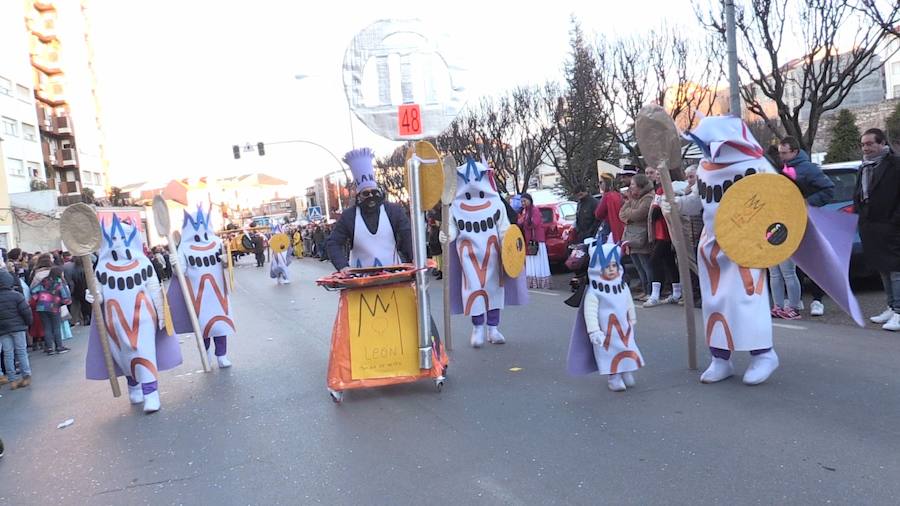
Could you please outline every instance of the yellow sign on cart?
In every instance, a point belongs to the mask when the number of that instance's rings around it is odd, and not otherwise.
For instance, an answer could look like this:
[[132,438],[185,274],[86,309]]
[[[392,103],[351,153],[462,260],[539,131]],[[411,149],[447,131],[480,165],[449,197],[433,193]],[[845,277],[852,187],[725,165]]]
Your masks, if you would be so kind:
[[348,323],[350,347],[351,376],[353,380],[402,376],[410,376],[419,374],[418,352],[418,333],[415,289],[409,285],[396,284],[354,290],[348,294]]

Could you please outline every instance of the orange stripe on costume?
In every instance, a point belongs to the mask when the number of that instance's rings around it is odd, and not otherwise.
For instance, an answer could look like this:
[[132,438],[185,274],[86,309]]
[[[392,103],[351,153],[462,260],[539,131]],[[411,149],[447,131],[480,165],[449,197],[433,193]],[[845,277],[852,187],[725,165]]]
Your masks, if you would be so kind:
[[156,310],[144,291],[139,291],[136,296],[131,325],[129,325],[122,309],[118,301],[114,299],[108,300],[106,304],[106,324],[108,333],[117,347],[121,349],[119,338],[116,334],[114,322],[114,318],[118,318],[119,322],[125,331],[129,342],[133,349],[137,349],[138,343],[138,336],[140,321],[140,312],[142,304],[147,307],[154,324],[154,330],[158,324],[158,319],[156,314]]
[[707,346],[710,346],[711,340],[711,336],[717,323],[721,323],[723,330],[725,334],[728,347],[729,350],[734,350],[734,346],[730,327],[725,317],[720,312],[715,312],[710,315],[706,327],[706,338]]
[[760,270],[760,275],[754,287],[754,282],[751,269],[740,267],[739,269],[745,291],[748,296],[752,296],[754,294],[759,295],[763,292],[765,280],[765,271]]
[[642,367],[643,365],[638,354],[635,351],[627,350],[616,355],[611,362],[610,369],[610,374],[617,374],[619,363],[623,360],[628,358],[632,359],[637,363],[639,367]]
[[140,365],[144,367],[150,371],[154,378],[158,379],[158,372],[156,366],[146,358],[138,357],[133,359],[132,360],[130,365],[131,373],[131,378],[136,378],[135,372],[136,370],[136,366]]
[[700,255],[706,267],[708,272],[711,290],[711,294],[715,296],[717,292],[720,279],[721,271],[720,267],[718,263],[717,257],[721,249],[717,242],[713,241],[711,252],[712,259],[707,258],[705,251],[705,244],[699,248]]
[[615,314],[610,314],[606,331],[606,336],[603,345],[605,350],[608,350],[611,340],[612,329],[615,329],[625,347],[629,344],[632,328],[629,322],[627,330],[623,332],[619,321]]
[[491,235],[488,239],[484,260],[479,264],[473,245],[470,240],[466,239],[461,242],[460,249],[461,253],[468,248],[468,255],[471,262],[475,268],[482,288],[485,288],[489,260],[491,256],[491,245],[495,248],[499,254],[500,249],[498,240],[496,235]]
[[485,304],[485,311],[489,310],[489,300],[487,292],[484,290],[477,290],[470,295],[466,303],[465,313],[463,314],[470,315],[471,309],[478,297],[483,297]]
[[228,300],[226,295],[219,288],[216,280],[213,275],[209,273],[205,273],[201,277],[198,284],[199,288],[196,297],[193,291],[192,285],[189,281],[187,284],[190,296],[197,314],[199,316],[201,308],[201,304],[205,287],[205,282],[208,281],[225,314],[228,314]]
[[221,315],[214,317],[208,322],[203,331],[203,338],[209,338],[211,329],[213,325],[219,321],[223,321],[227,323],[232,329],[236,331],[235,327],[232,320],[226,316]]

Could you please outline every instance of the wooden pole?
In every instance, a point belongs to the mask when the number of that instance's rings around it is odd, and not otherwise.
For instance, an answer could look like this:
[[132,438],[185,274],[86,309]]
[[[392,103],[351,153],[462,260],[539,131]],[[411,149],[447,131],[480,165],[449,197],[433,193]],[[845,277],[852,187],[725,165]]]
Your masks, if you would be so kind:
[[[175,261],[175,271],[182,293],[194,333],[204,372],[210,372],[211,368],[203,341],[203,337],[198,319],[184,273],[183,268],[180,261]],[[172,233],[167,234],[169,254],[172,259],[178,259],[178,254],[175,245],[175,241]]]
[[672,185],[670,172],[667,167],[658,167],[660,174],[660,179],[666,199],[672,208],[667,220],[673,245],[675,247],[685,311],[687,330],[689,369],[697,370],[697,349],[696,326],[694,311],[694,297],[692,284],[689,252],[682,226],[680,210],[675,206],[675,195]]
[[121,392],[113,360],[110,349],[108,334],[100,303],[101,297],[98,289],[93,266],[90,255],[83,255],[81,258],[83,268],[89,289],[93,297],[92,308],[93,321],[97,328],[100,342],[103,353],[111,387],[114,397],[121,397]]

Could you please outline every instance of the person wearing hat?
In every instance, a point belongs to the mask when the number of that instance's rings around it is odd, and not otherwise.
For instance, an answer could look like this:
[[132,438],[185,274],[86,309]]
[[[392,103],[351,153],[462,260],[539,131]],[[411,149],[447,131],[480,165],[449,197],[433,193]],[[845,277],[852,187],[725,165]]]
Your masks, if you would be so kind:
[[412,261],[413,257],[411,225],[406,211],[400,204],[385,202],[384,192],[376,184],[373,165],[374,153],[369,147],[349,151],[343,159],[349,166],[353,175],[356,191],[356,204],[344,210],[326,241],[326,251],[336,270],[346,273],[351,268],[361,268],[391,265]]

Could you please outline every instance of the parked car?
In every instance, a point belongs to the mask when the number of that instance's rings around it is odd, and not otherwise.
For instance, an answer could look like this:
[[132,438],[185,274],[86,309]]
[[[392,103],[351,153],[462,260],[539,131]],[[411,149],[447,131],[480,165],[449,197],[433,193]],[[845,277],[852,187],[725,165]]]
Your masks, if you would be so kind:
[[[851,214],[855,212],[853,200],[860,161],[826,164],[821,166],[822,170],[835,183],[835,190],[833,198],[825,207],[831,209]],[[866,266],[863,260],[861,241],[857,232],[852,247],[850,270],[851,277],[864,277],[875,273]]]
[[550,264],[561,264],[569,257],[569,245],[574,239],[574,225],[576,217],[577,204],[570,201],[560,201],[562,202],[536,204],[541,213],[546,239],[546,245]]

